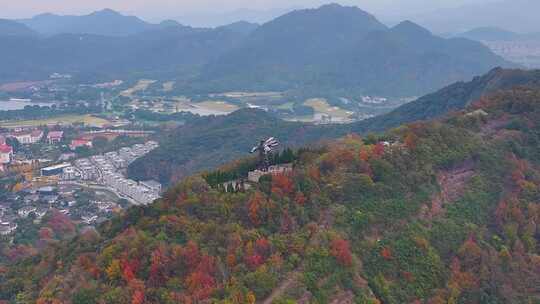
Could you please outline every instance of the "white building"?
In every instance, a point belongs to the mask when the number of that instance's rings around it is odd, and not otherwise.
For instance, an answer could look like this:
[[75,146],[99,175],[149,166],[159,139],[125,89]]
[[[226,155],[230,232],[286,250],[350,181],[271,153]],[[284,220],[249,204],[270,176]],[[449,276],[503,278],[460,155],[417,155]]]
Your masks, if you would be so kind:
[[75,180],[79,178],[80,178],[81,175],[79,171],[75,168],[71,166],[63,169],[62,177],[61,175],[62,180]]
[[13,148],[10,146],[5,144],[1,144],[0,147],[0,164],[6,164],[10,163],[13,157]]
[[55,144],[61,142],[63,138],[63,131],[50,131],[47,135],[47,140],[50,145]]
[[37,130],[28,131],[16,132],[11,134],[11,137],[16,138],[19,143],[24,144],[34,144],[38,142],[42,139],[44,134],[42,130],[39,130],[35,129]]
[[148,180],[150,181],[145,181],[138,183],[142,186],[145,187],[151,191],[158,194],[161,192],[162,188],[161,184],[159,182],[152,180]]
[[17,212],[19,216],[24,218],[28,217],[30,213],[35,212],[36,212],[37,208],[32,206],[26,206],[28,207],[24,207],[18,210]]
[[5,236],[9,235],[16,231],[17,227],[17,224],[15,223],[10,222],[6,221],[1,221],[0,219],[0,235]]

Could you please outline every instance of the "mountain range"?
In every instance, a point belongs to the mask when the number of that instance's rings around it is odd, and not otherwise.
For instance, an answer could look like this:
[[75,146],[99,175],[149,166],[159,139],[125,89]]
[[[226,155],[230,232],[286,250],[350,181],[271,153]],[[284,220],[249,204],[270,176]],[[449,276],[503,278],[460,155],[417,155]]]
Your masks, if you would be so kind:
[[466,32],[459,34],[455,35],[455,37],[460,37],[478,41],[489,41],[487,42],[496,41],[532,41],[530,40],[540,41],[540,33],[532,33],[522,34],[510,31],[495,27],[479,27]]
[[427,30],[407,20],[392,28],[388,28],[371,15],[355,7],[345,7],[333,4],[316,9],[295,11],[278,18],[259,27],[239,46],[221,56],[218,60],[207,65],[200,76],[204,84],[217,90],[263,90],[287,90],[299,88],[328,93],[332,91],[353,95],[412,96],[421,95],[454,82],[470,78],[474,75],[484,73],[496,66],[510,66],[506,62],[479,43],[463,39],[443,39],[433,35]]
[[357,123],[353,128],[355,132],[363,133],[373,131],[381,131],[407,123],[440,117],[454,111],[458,111],[468,106],[473,102],[502,90],[507,90],[514,87],[525,86],[540,87],[540,70],[533,70],[505,69],[497,68],[484,75],[476,77],[472,80],[468,82],[458,82],[399,107],[389,113],[385,114]]
[[238,9],[230,11],[207,12],[197,13],[183,14],[175,18],[177,20],[182,20],[182,23],[197,27],[215,27],[237,22],[239,20],[243,20],[252,23],[262,24],[278,17],[301,7],[296,7],[292,7],[280,8],[276,8],[264,10],[250,9]]
[[0,37],[5,36],[21,36],[25,37],[30,36],[35,36],[38,34],[37,33],[28,27],[23,24],[19,23],[15,21],[4,19],[0,19]]
[[18,37],[12,36],[0,38],[4,47],[0,51],[0,64],[4,67],[0,73],[0,81],[48,78],[50,74],[55,72],[72,74],[81,82],[86,83],[102,79],[125,79],[141,77],[144,75],[168,78],[191,76],[197,68],[216,57],[224,50],[231,48],[240,42],[245,34],[237,30],[230,30],[225,28],[207,29],[199,29],[181,26],[176,26],[146,31],[139,34],[121,37],[105,36],[86,34],[61,34],[48,37]]
[[41,14],[29,19],[24,19],[16,20],[20,23],[24,24],[36,32],[49,36],[60,34],[89,34],[107,36],[126,36],[160,28],[179,25],[176,21],[165,21],[159,24],[152,24],[144,21],[134,16],[125,16],[109,8],[86,15],[80,16],[69,15]]
[[[53,72],[67,73],[87,82],[97,79],[149,77],[177,81],[177,90],[183,94],[219,92],[235,90],[280,90],[315,96],[323,92],[344,97],[366,94],[388,96],[419,96],[456,81],[470,79],[475,75],[484,73],[497,66],[515,66],[494,54],[480,43],[465,39],[444,39],[411,22],[404,22],[392,28],[387,27],[370,14],[358,8],[331,4],[315,9],[293,11],[260,26],[244,22],[211,29],[185,27],[171,22],[160,25],[149,25],[137,18],[124,16],[108,10],[81,17],[61,16],[54,26],[45,21],[58,16],[38,16],[27,24],[41,24],[43,32],[53,33],[68,24],[72,32],[44,37],[28,37],[12,36],[1,38],[0,63],[4,68],[0,75],[0,81],[26,80],[46,77]],[[113,31],[101,36],[107,29]]]

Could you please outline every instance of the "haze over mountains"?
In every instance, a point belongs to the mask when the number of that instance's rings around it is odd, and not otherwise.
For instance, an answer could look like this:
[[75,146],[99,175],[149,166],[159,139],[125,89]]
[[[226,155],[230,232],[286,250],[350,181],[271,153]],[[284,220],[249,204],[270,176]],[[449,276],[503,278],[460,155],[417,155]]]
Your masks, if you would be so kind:
[[165,22],[159,25],[147,23],[135,17],[127,17],[108,10],[81,17],[42,15],[24,22],[48,37],[25,37],[21,36],[1,38],[4,47],[0,52],[0,65],[7,67],[0,76],[0,82],[44,78],[55,72],[72,74],[82,80],[107,79],[133,77],[150,77],[177,80],[178,89],[184,92],[209,92],[239,90],[292,90],[315,95],[324,90],[329,94],[372,94],[388,96],[411,96],[424,94],[456,81],[468,79],[475,75],[484,73],[496,66],[513,66],[479,43],[464,39],[443,39],[433,35],[427,30],[411,22],[404,22],[393,28],[388,28],[374,17],[358,8],[333,4],[314,9],[293,11],[261,26],[245,23],[209,29],[185,27],[172,22]]
[[250,9],[237,9],[232,11],[224,12],[193,13],[189,14],[185,14],[173,19],[178,20],[182,20],[182,23],[197,27],[216,27],[236,22],[239,20],[244,20],[248,22],[262,24],[297,9],[301,9],[301,7],[290,7],[286,8],[277,8],[264,10]]
[[456,8],[437,10],[430,13],[411,16],[413,20],[427,27],[435,33],[458,33],[470,30],[479,27],[497,27],[520,33],[526,33],[537,32],[540,28],[540,20],[537,13],[540,9],[540,2],[536,0],[500,0],[478,4],[472,4]]
[[465,32],[454,35],[456,37],[460,37],[480,41],[486,41],[490,42],[501,41],[512,41],[533,40],[540,41],[540,32],[535,32],[523,34],[510,31],[501,28],[495,27],[479,27]]
[[10,20],[4,19],[0,19],[0,36],[34,36],[38,34],[31,29],[23,24]]
[[46,35],[69,34],[88,34],[108,36],[123,36],[137,34],[142,32],[160,28],[180,25],[173,21],[165,21],[159,24],[154,24],[148,23],[134,16],[125,16],[119,13],[109,9],[105,9],[83,16],[74,16],[68,15],[64,16],[47,13],[36,16],[30,19],[23,19],[17,21],[40,33]]
[[493,52],[510,61],[521,65],[528,68],[540,68],[540,32],[522,33],[518,33],[495,27],[479,27],[466,32],[455,35],[453,37],[461,37],[482,42],[484,44],[490,48]]

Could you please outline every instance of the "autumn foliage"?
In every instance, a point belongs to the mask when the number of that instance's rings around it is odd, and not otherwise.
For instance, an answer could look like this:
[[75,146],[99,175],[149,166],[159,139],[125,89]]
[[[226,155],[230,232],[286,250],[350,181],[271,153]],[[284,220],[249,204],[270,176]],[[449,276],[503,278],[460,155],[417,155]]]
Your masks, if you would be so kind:
[[252,224],[255,225],[260,225],[262,222],[263,218],[262,209],[265,202],[265,199],[262,193],[257,192],[252,195],[247,204],[248,214],[249,219]]
[[330,252],[332,256],[336,258],[339,263],[345,266],[351,266],[352,264],[352,256],[349,243],[346,240],[337,238],[331,241],[331,250]]
[[294,184],[292,178],[287,174],[274,174],[272,177],[272,192],[279,196],[290,196],[294,194]]
[[[277,293],[276,303],[331,303],[336,301],[366,303],[536,303],[540,269],[538,226],[540,222],[540,152],[540,90],[514,90],[496,95],[477,103],[485,112],[480,119],[468,114],[474,108],[454,113],[437,121],[416,123],[364,138],[351,136],[300,152],[292,173],[267,176],[259,183],[250,183],[245,191],[225,192],[210,186],[205,177],[194,176],[170,188],[162,199],[148,206],[137,206],[81,235],[76,235],[77,225],[58,213],[48,214],[34,231],[36,243],[2,243],[0,249],[0,299],[12,303],[187,303],[262,303]],[[435,197],[453,197],[442,201],[433,217],[423,216]],[[217,181],[229,176],[238,177],[236,171],[213,174]],[[442,174],[450,181],[442,187],[439,183]],[[61,242],[57,239],[70,234],[74,237]]]
[[380,255],[386,260],[391,260],[393,258],[391,250],[387,247],[383,247],[381,250]]

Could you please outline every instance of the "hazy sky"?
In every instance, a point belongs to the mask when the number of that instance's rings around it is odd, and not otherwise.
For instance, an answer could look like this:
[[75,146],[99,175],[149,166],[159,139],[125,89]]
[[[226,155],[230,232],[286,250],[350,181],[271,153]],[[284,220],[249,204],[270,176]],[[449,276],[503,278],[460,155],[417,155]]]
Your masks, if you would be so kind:
[[63,14],[84,14],[104,8],[110,8],[126,14],[136,15],[150,21],[155,21],[170,18],[200,14],[215,15],[226,13],[240,9],[267,10],[277,8],[281,9],[295,7],[312,7],[331,2],[336,2],[348,5],[356,5],[381,17],[394,16],[405,16],[448,7],[453,7],[482,2],[491,2],[496,0],[340,0],[335,1],[307,0],[0,0],[0,18],[27,18],[39,13],[48,12]]

